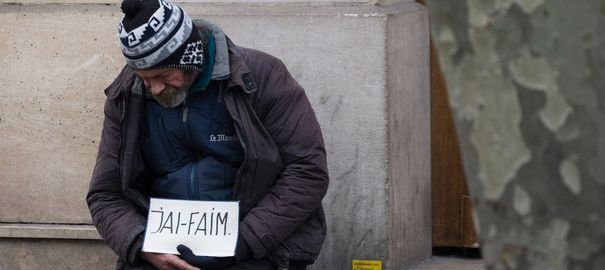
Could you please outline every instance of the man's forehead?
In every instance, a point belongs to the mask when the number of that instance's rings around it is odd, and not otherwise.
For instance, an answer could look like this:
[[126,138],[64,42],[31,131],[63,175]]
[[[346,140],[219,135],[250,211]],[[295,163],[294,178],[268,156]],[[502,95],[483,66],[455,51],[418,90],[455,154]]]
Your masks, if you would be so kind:
[[139,70],[134,71],[136,75],[142,78],[151,78],[162,75],[172,73],[177,71],[177,69],[171,68],[161,68],[159,69]]

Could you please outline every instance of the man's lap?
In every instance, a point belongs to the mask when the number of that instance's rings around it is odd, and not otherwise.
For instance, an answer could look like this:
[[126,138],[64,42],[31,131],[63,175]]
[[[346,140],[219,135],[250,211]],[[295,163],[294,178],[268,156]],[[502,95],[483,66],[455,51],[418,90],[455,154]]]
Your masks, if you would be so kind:
[[[265,259],[256,260],[246,261],[233,266],[226,270],[275,270],[277,269],[269,260]],[[291,261],[290,264],[289,270],[305,270],[307,264],[303,262],[297,261]]]
[[[261,259],[259,260],[253,260],[242,262],[230,267],[225,270],[275,270],[277,269],[269,260],[265,259]],[[146,263],[142,264],[144,265],[135,266],[124,264],[117,269],[130,270],[154,270],[154,267]],[[299,261],[292,261],[288,270],[306,270],[306,263]]]

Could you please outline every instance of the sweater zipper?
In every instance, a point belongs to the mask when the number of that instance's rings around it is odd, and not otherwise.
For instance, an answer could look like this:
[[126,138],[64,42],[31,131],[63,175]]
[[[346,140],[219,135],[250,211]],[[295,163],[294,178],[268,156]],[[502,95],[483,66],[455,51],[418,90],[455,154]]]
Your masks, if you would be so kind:
[[[189,174],[188,185],[188,189],[189,199],[194,200],[200,200],[198,181],[197,180],[197,162],[190,165]],[[188,144],[191,142],[188,127],[188,110],[189,112],[188,103],[188,97],[183,101],[182,116],[182,120],[183,130]]]
[[[185,124],[187,123],[188,113],[189,110],[187,102],[188,100],[188,98],[186,98],[183,102],[182,107],[183,105],[182,112],[182,123]],[[186,129],[186,126],[185,127]]]
[[183,129],[185,134],[185,138],[186,138],[188,144],[191,143],[190,134],[189,135],[188,124],[188,114],[189,110],[188,105],[188,98],[187,98],[183,101],[182,108],[182,121]]
[[197,179],[197,162],[192,163],[194,164],[190,164],[190,169],[188,191],[190,200],[200,200],[199,187]]
[[223,81],[219,81],[219,88],[217,100],[218,103],[221,103],[223,99],[222,94],[223,96]]

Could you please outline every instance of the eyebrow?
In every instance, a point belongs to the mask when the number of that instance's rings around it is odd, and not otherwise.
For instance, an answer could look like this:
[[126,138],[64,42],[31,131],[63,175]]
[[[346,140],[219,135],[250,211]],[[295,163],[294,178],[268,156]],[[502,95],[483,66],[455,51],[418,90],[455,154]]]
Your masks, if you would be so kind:
[[167,71],[160,72],[151,76],[143,76],[140,74],[135,72],[136,75],[143,79],[151,79],[161,77],[166,77],[170,75],[170,71],[169,70],[165,70]]

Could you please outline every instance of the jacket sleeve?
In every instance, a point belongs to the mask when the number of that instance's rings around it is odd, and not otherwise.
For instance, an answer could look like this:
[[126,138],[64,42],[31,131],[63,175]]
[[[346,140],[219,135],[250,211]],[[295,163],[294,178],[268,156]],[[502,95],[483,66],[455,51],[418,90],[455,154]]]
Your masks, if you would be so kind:
[[258,68],[267,71],[256,79],[261,92],[259,96],[257,112],[265,127],[278,147],[284,168],[276,181],[269,191],[244,218],[241,230],[243,235],[251,248],[255,258],[266,256],[273,251],[321,206],[321,202],[327,190],[329,181],[325,149],[320,127],[309,101],[303,89],[290,74],[282,62],[274,58],[269,64],[270,68]]
[[130,263],[136,262],[141,242],[139,235],[145,230],[145,218],[138,212],[136,207],[126,196],[122,190],[119,165],[119,161],[121,142],[121,116],[122,108],[120,92],[123,87],[132,82],[132,77],[125,68],[116,79],[105,91],[107,98],[104,108],[104,120],[101,138],[96,163],[91,180],[87,197],[87,201],[93,222],[100,235],[113,251],[124,260]]

